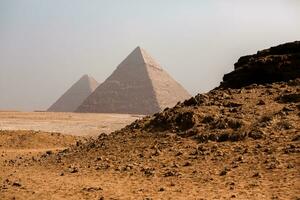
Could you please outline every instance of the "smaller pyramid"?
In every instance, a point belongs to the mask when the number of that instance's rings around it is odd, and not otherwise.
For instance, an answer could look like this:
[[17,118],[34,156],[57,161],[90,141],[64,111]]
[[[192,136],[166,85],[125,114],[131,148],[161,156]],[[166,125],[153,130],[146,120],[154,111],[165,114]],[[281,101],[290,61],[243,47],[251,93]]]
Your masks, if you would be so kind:
[[50,112],[74,112],[77,108],[90,94],[92,94],[99,84],[95,79],[87,75],[84,75],[74,84],[56,101],[47,111]]

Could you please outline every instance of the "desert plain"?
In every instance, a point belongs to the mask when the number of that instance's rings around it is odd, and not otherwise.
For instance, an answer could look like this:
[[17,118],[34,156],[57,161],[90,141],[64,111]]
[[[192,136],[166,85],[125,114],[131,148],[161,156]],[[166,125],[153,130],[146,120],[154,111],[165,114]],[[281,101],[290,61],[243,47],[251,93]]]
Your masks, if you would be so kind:
[[86,113],[57,112],[30,112],[4,111],[0,111],[0,129],[9,130],[29,130],[49,132],[57,132],[77,136],[96,136],[102,133],[109,133],[119,129],[132,122],[137,119],[141,118],[143,115],[117,114]]
[[[0,174],[0,199],[70,199],[91,198],[97,196],[98,194],[87,195],[85,194],[77,196],[75,193],[71,195],[66,192],[75,188],[91,184],[99,187],[100,182],[107,181],[113,177],[108,176],[104,179],[93,175],[78,179],[75,177],[64,178],[59,181],[56,177],[56,169],[43,168],[25,165],[11,168],[8,162],[14,162],[13,159],[25,159],[38,157],[48,153],[63,150],[79,142],[85,142],[103,133],[107,134],[113,131],[117,130],[142,117],[142,115],[118,114],[80,113],[48,112],[29,112],[7,111],[1,111],[0,114]],[[5,186],[10,184],[10,180],[14,186],[11,191]],[[26,181],[27,186],[21,186],[22,181]],[[57,190],[62,187],[65,192],[57,192]],[[59,171],[59,177],[62,177]]]

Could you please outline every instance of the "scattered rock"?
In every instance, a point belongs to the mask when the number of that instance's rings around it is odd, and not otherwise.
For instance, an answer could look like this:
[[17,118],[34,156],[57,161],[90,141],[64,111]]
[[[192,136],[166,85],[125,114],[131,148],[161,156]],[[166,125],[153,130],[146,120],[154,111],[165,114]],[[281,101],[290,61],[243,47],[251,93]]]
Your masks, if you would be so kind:
[[45,154],[50,155],[54,153],[50,150],[49,150],[45,152],[47,153]]
[[186,162],[185,163],[183,166],[185,167],[193,165],[192,164],[190,161],[188,161]]
[[194,106],[198,105],[198,102],[195,97],[191,97],[190,99],[184,101],[183,104],[183,105],[188,106]]
[[19,187],[21,187],[22,186],[20,182],[16,181],[12,183],[12,186]]
[[153,176],[155,173],[155,169],[154,168],[146,167],[147,168],[142,168],[142,170],[140,171],[145,172],[143,173],[147,176]]
[[234,108],[240,107],[244,104],[233,102],[226,102],[222,105],[225,107]]
[[293,137],[292,141],[300,141],[300,134],[296,135],[295,137]]
[[221,176],[225,176],[229,170],[227,170],[229,169],[225,167],[219,174]]
[[92,192],[104,190],[100,187],[85,187],[81,190],[88,192]]
[[265,101],[261,100],[258,100],[260,101],[256,104],[259,105],[265,105],[266,104]]
[[300,153],[300,147],[293,144],[291,144],[287,145],[284,149],[283,147],[283,150],[285,154],[296,153]]
[[256,129],[254,130],[253,130],[248,133],[248,137],[249,137],[255,140],[262,139],[265,137],[265,134],[262,130]]
[[69,170],[70,173],[75,173],[79,172],[79,169],[78,168],[74,166],[70,166],[68,170]]
[[177,176],[179,176],[181,174],[176,171],[168,170],[168,171],[164,173],[164,177]]
[[259,178],[263,177],[262,176],[259,172],[258,172],[254,173],[255,174],[251,177]]
[[282,95],[276,98],[277,101],[281,103],[299,103],[300,101],[300,93],[292,93],[294,94],[290,94]]

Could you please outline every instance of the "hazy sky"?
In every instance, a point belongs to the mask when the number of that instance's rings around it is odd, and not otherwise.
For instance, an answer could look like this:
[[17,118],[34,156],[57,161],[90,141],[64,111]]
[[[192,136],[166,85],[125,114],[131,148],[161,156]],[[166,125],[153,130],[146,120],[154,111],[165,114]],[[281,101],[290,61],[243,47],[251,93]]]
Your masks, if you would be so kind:
[[161,65],[193,95],[199,92],[205,92],[217,86],[221,80],[224,73],[231,71],[234,63],[240,56],[254,53],[258,50],[289,41],[300,40],[300,0],[96,0],[0,0],[0,109],[33,110],[46,109],[76,81],[84,74],[91,75],[100,82],[104,81],[116,67],[136,46],[140,46],[147,50]]

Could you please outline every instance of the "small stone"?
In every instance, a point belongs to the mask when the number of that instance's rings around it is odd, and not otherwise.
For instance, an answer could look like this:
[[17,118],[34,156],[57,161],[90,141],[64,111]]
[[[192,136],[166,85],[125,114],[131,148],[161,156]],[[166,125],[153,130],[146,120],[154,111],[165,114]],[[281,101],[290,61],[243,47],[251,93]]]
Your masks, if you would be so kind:
[[185,166],[191,166],[193,164],[191,162],[187,161],[183,166],[187,167]]
[[70,173],[75,173],[79,172],[78,168],[76,167],[70,167],[69,170]]
[[89,192],[99,191],[104,190],[100,187],[86,187],[81,190]]
[[158,156],[162,153],[161,152],[159,149],[155,149],[155,151],[153,155],[154,156]]
[[225,176],[227,174],[227,170],[225,169],[223,169],[220,173],[219,175],[221,176]]
[[294,165],[293,164],[289,164],[288,163],[287,168],[290,169],[294,168]]
[[266,103],[262,100],[258,100],[260,101],[256,104],[259,105],[265,105]]
[[258,172],[254,173],[255,174],[251,177],[261,178],[263,176]]
[[164,177],[178,176],[181,174],[175,171],[168,171],[164,173]]
[[50,155],[54,153],[50,150],[49,150],[45,152],[47,153],[45,154]]
[[155,169],[153,168],[144,168],[140,171],[145,172],[143,173],[147,176],[153,176],[155,173]]
[[262,130],[253,130],[248,134],[248,138],[249,137],[255,140],[264,138],[265,134]]
[[297,135],[291,140],[294,141],[300,141],[300,134],[298,135]]
[[13,182],[12,186],[19,187],[21,187],[21,183],[19,182]]

